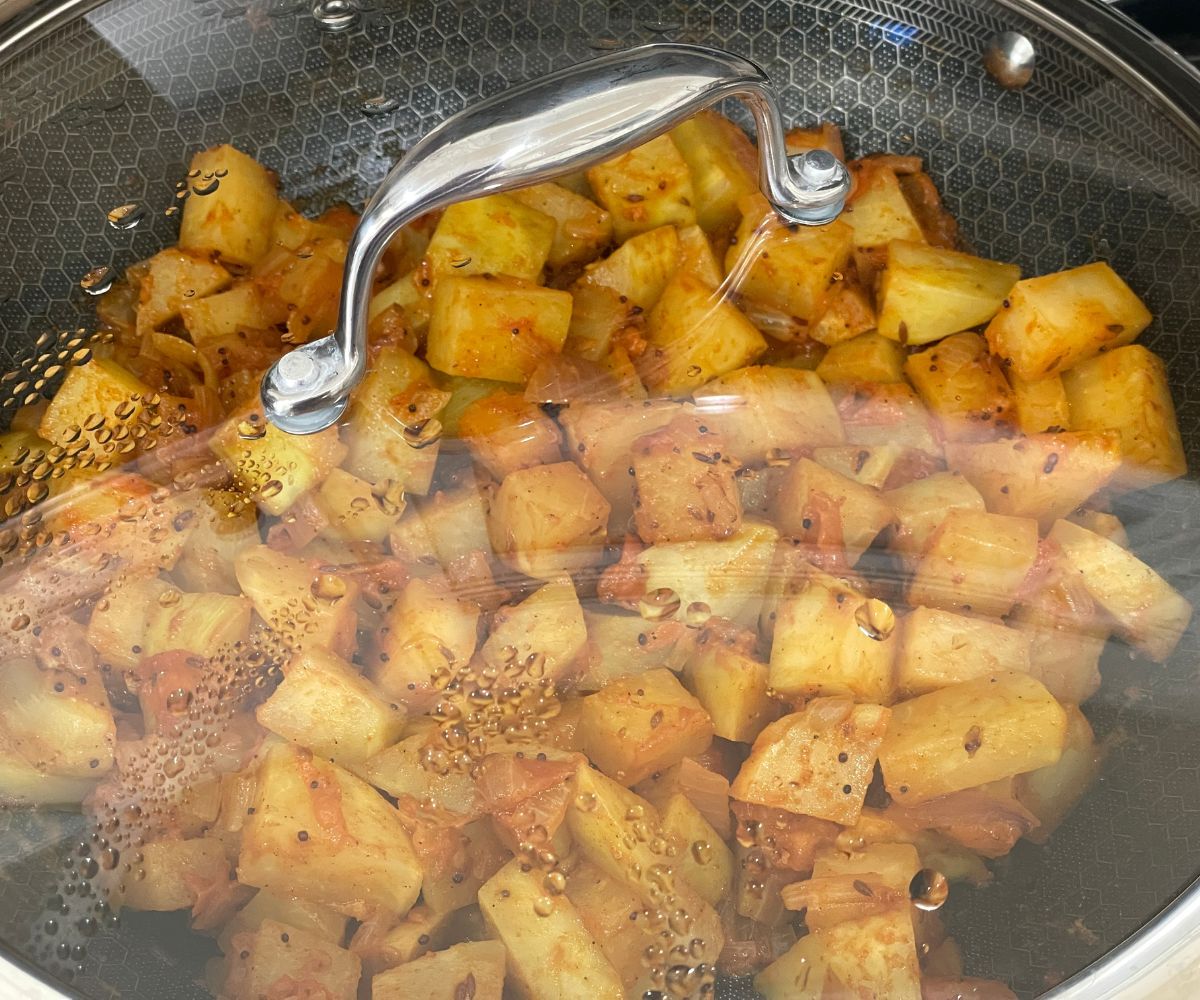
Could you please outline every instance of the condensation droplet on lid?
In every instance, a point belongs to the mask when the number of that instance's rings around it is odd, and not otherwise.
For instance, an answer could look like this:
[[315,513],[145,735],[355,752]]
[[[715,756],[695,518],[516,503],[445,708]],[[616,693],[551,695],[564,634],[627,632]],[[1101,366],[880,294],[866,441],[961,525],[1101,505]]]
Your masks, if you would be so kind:
[[547,917],[554,912],[554,903],[552,899],[548,897],[539,897],[534,901],[533,906],[534,913],[540,917]]
[[638,603],[639,614],[645,619],[651,621],[657,621],[671,618],[678,612],[681,602],[678,594],[669,588],[659,588],[645,595]]
[[361,111],[368,116],[379,116],[395,111],[399,106],[399,102],[396,98],[383,95],[364,99],[359,106]]
[[431,446],[441,439],[443,428],[439,421],[432,418],[417,424],[409,425],[404,428],[403,435],[405,442],[411,447],[418,450]]
[[870,598],[858,607],[855,613],[856,623],[860,631],[870,639],[878,641],[884,641],[891,635],[895,627],[896,621],[895,615],[891,607],[884,602],[876,598]]
[[698,601],[689,604],[685,610],[685,622],[688,626],[695,627],[701,627],[707,623],[713,615],[710,606],[704,602]]
[[199,180],[193,183],[191,189],[192,194],[199,196],[207,196],[217,191],[220,185],[220,181],[217,177],[206,175]]
[[128,203],[111,209],[107,214],[107,220],[114,230],[125,231],[135,228],[145,218],[145,209],[137,203]]
[[910,882],[909,893],[913,904],[919,909],[930,912],[941,908],[947,900],[949,893],[949,882],[941,872],[927,868],[918,872]]
[[90,295],[98,295],[102,294],[110,289],[115,279],[115,272],[108,265],[101,265],[88,271],[79,282],[81,288]]
[[321,29],[330,32],[339,32],[347,30],[358,20],[360,13],[358,5],[354,0],[317,0],[312,9],[312,15]]
[[257,440],[263,438],[267,432],[267,427],[265,423],[261,421],[241,420],[237,426],[237,432],[240,439],[247,440]]
[[609,36],[599,36],[590,40],[588,44],[590,48],[601,51],[609,51],[621,48],[621,42],[616,38]]

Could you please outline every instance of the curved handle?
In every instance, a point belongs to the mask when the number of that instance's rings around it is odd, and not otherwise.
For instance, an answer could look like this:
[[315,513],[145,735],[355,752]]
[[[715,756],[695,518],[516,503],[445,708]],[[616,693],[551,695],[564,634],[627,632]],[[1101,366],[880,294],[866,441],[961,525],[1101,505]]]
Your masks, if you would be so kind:
[[538,183],[614,156],[656,137],[701,109],[733,95],[745,100],[756,119],[762,189],[777,211],[789,221],[814,225],[829,222],[840,212],[850,185],[846,167],[821,149],[788,160],[782,120],[768,77],[756,64],[728,52],[693,45],[657,43],[611,54],[521,85],[448,118],[416,144],[393,169],[367,207],[349,244],[337,332],[286,354],[263,378],[262,397],[267,417],[288,433],[312,433],[334,424],[344,411],[350,392],[365,373],[366,323],[374,271],[390,240],[401,227],[421,215],[459,201]]

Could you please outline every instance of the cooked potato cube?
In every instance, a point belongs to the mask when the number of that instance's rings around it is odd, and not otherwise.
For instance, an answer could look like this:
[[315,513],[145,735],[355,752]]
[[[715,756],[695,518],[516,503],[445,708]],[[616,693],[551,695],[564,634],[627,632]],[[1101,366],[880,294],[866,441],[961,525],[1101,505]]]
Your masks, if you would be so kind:
[[269,249],[273,227],[279,203],[276,192],[276,182],[269,171],[249,156],[228,145],[220,145],[193,155],[189,173],[200,172],[198,182],[207,187],[215,178],[219,185],[207,195],[189,197],[184,204],[178,244],[182,249],[205,255],[215,253],[227,262],[247,266],[255,264]]
[[346,917],[325,906],[293,897],[285,896],[260,889],[223,927],[217,939],[218,946],[227,954],[232,950],[232,939],[235,934],[247,931],[256,932],[266,920],[272,920],[311,933],[333,944],[339,944],[344,938],[347,922]]
[[303,252],[269,257],[259,267],[255,283],[270,309],[285,315],[288,342],[296,344],[304,343],[316,336],[327,334],[337,325],[338,308],[348,247],[344,239],[323,236],[307,244]]
[[1008,671],[950,686],[895,705],[879,754],[887,791],[901,805],[915,805],[943,795],[1055,764],[1062,752],[1067,730],[1067,715],[1042,684],[1027,675]]
[[746,653],[725,643],[717,634],[702,633],[698,646],[684,669],[685,682],[712,720],[715,735],[725,739],[740,742],[752,742],[765,725],[775,719],[779,712],[778,706],[768,695],[768,667]]
[[802,458],[790,467],[780,486],[772,507],[776,523],[790,537],[808,542],[820,549],[844,549],[849,564],[856,563],[875,538],[892,521],[892,512],[877,490],[854,481],[809,459]]
[[878,748],[888,726],[889,710],[878,705],[856,704],[846,698],[815,698],[800,711],[788,715],[767,726],[756,739],[751,752],[731,786],[731,794],[739,800],[852,826],[857,821],[874,769]]
[[726,272],[739,275],[738,293],[756,304],[781,312],[805,325],[815,322],[823,306],[825,297],[835,279],[849,265],[853,239],[853,230],[841,218],[823,226],[787,226],[780,221],[764,195],[755,193],[739,201],[741,220],[725,261]]
[[448,812],[467,816],[474,812],[477,804],[474,782],[466,771],[452,769],[443,774],[427,769],[422,765],[423,753],[430,744],[428,731],[417,731],[353,768],[353,773],[397,799],[410,795],[419,802],[430,800]]
[[497,194],[452,204],[442,215],[428,245],[426,259],[429,277],[435,288],[447,277],[491,274],[535,282],[539,280],[555,239],[558,224],[550,216],[508,194]]
[[[432,553],[445,569],[449,569],[456,560],[478,550],[488,554],[492,549],[488,526],[488,513],[483,490],[481,484],[463,486],[453,490],[438,492],[416,504],[421,523],[419,539],[423,546],[405,553],[416,559],[427,559]],[[403,535],[406,528],[406,521],[402,519],[392,534],[393,552],[397,535]]]
[[148,270],[140,285],[137,325],[139,333],[144,335],[159,328],[167,321],[179,316],[182,305],[190,298],[207,296],[227,286],[231,280],[229,272],[204,256],[169,249],[161,252],[148,260]]
[[702,228],[711,233],[730,229],[737,224],[740,215],[738,205],[740,199],[755,192],[758,187],[758,158],[756,149],[744,132],[726,117],[706,109],[677,126],[669,134],[688,166],[693,183],[697,220]]
[[[69,367],[66,376],[44,411],[36,431],[43,439],[66,448],[84,437],[98,457],[104,451],[96,436],[103,430],[112,431],[119,426],[134,424],[143,408],[142,401],[153,395],[149,387],[121,365],[109,359],[94,357],[85,364]],[[84,429],[96,413],[105,420],[99,429]]]
[[818,313],[808,329],[809,335],[813,341],[831,348],[864,335],[876,328],[877,319],[871,293],[858,282],[840,279],[835,275],[834,283],[827,292]]
[[808,447],[840,444],[844,439],[841,423],[835,406],[820,378],[814,372],[764,365],[743,368],[713,380],[695,392],[696,410],[712,428],[724,437],[730,453],[743,463],[759,464],[774,456]]
[[876,606],[881,620],[891,614],[843,582],[813,569],[800,592],[783,598],[777,609],[770,659],[769,686],[785,698],[804,699],[815,695],[848,696],[858,701],[888,705],[893,695],[893,660],[896,642],[892,635],[877,631],[874,639],[859,624],[860,616],[869,619]]
[[365,377],[353,394],[348,420],[346,467],[353,474],[373,484],[391,481],[408,493],[424,494],[428,492],[439,451],[439,442],[422,432],[428,422],[437,418],[448,399],[448,393],[434,387],[429,367],[399,346],[384,346],[375,356]]
[[715,907],[727,896],[732,886],[734,861],[732,853],[719,834],[698,809],[684,794],[676,792],[657,805],[664,834],[679,846],[679,864],[684,878],[706,902]]
[[880,281],[878,333],[904,344],[921,345],[981,325],[991,319],[1020,275],[1019,267],[920,243],[895,241],[888,245],[888,261]]
[[855,248],[880,248],[890,245],[893,241],[926,242],[921,227],[904,193],[894,169],[884,162],[869,157],[852,164],[856,185],[840,218],[851,227],[853,238]]
[[658,301],[679,264],[680,254],[678,232],[674,225],[665,225],[634,236],[623,242],[609,256],[589,266],[579,284],[610,289],[618,294],[622,305],[631,305],[648,312]]
[[236,936],[235,946],[226,961],[228,971],[220,992],[220,996],[261,997],[296,995],[298,978],[303,982],[302,988],[311,995],[337,1000],[353,1000],[358,994],[361,964],[357,956],[321,936],[276,920],[265,920],[256,931],[246,931]]
[[1106,511],[1085,508],[1069,514],[1066,519],[1108,539],[1124,548],[1129,548],[1130,542],[1125,528],[1119,517]]
[[579,727],[583,748],[592,762],[624,785],[632,785],[653,773],[671,766],[686,757],[699,755],[707,749],[713,737],[712,721],[699,702],[683,687],[669,670],[658,668],[617,679],[584,701]]
[[1121,437],[1122,466],[1113,483],[1127,489],[1134,489],[1186,475],[1187,465],[1164,362],[1140,345],[1130,345],[1081,363],[1065,374],[1063,378],[1070,409],[1072,430],[1115,430]]
[[78,807],[96,786],[98,778],[74,778],[49,774],[37,768],[13,747],[7,734],[0,727],[0,802],[7,806],[67,806]]
[[1151,315],[1139,298],[1106,262],[1097,262],[1057,273],[1023,280],[1014,285],[1000,311],[985,331],[992,352],[1020,378],[1030,382],[1057,375],[1101,353],[1131,343],[1151,321]]
[[624,532],[633,512],[633,477],[628,474],[630,453],[637,439],[667,425],[685,409],[680,404],[663,400],[648,401],[582,402],[573,404],[562,411],[559,418],[567,438],[567,453],[579,463],[612,507],[609,522],[615,535],[619,536]]
[[[99,778],[112,767],[116,739],[114,718],[102,685],[97,676],[91,684],[81,685],[73,673],[63,670],[42,670],[33,659],[9,658],[4,661],[0,670],[0,724],[3,734],[3,742],[38,772],[56,777],[73,778]],[[22,770],[19,766],[13,766],[14,777]]]
[[1097,431],[1040,434],[991,442],[947,443],[945,453],[950,469],[958,472],[980,491],[989,512],[1036,519],[1046,527],[1080,507],[1110,480],[1121,464],[1119,438],[1116,432]]
[[1038,531],[1036,522],[1029,519],[956,508],[948,513],[929,539],[908,589],[908,603],[914,606],[924,605],[952,610],[972,611],[978,614],[1002,616],[1010,612],[1023,583],[1037,558]]
[[677,671],[682,668],[692,648],[691,635],[682,635],[675,623],[668,621],[658,624],[650,622],[636,614],[614,614],[585,610],[583,614],[587,629],[588,639],[582,671],[573,681],[576,690],[589,692],[598,690],[614,679],[658,667],[665,667]]
[[816,374],[825,382],[858,382],[895,383],[904,381],[903,367],[904,352],[898,343],[872,331],[833,344],[816,367]]
[[1065,387],[1061,376],[1055,376],[1028,383],[1009,370],[1005,373],[1010,386],[1017,426],[1023,434],[1029,435],[1047,432],[1059,432],[1072,426],[1071,417]]
[[357,624],[356,603],[359,591],[358,583],[346,576],[322,571],[309,562],[280,553],[263,544],[240,551],[235,561],[235,570],[240,587],[264,621],[288,640],[293,649],[325,648],[342,657],[350,656],[355,646]]
[[914,390],[905,382],[893,383],[858,383],[840,388],[835,397],[847,443],[866,445],[892,444],[913,449],[940,458],[941,447],[935,432],[934,421]]
[[251,494],[261,511],[278,516],[288,510],[300,496],[317,486],[346,455],[348,449],[340,442],[336,426],[306,436],[289,434],[266,420],[259,405],[249,410],[234,414],[214,432],[208,444],[246,493]]
[[551,268],[558,269],[585,264],[599,256],[612,240],[613,228],[611,215],[592,201],[556,183],[544,183],[511,192],[511,197],[553,219],[555,223],[555,232],[546,261]]
[[718,297],[702,280],[687,272],[681,272],[671,279],[648,318],[646,333],[649,346],[639,365],[643,380],[650,389],[661,394],[686,393],[711,379],[752,362],[767,349],[767,342],[746,317],[727,299]]
[[904,460],[913,454],[908,450],[896,445],[882,445],[869,448],[864,446],[846,445],[837,447],[813,449],[812,458],[817,464],[863,486],[878,490],[886,484],[895,472],[902,470]]
[[531,657],[544,657],[543,669],[545,677],[559,681],[569,674],[586,648],[588,636],[579,599],[570,578],[548,582],[518,604],[503,607],[493,615],[491,631],[481,651],[485,661],[496,666],[504,666],[509,648],[516,651],[515,662],[528,663]]
[[489,929],[507,950],[507,970],[510,980],[522,996],[531,1000],[565,1000],[569,997],[587,997],[599,1000],[623,1000],[624,990],[621,978],[583,922],[579,913],[567,895],[546,896],[539,873],[522,871],[519,861],[512,860],[479,889],[479,904]]
[[146,873],[142,879],[128,879],[122,901],[124,905],[137,910],[167,912],[191,908],[197,901],[197,885],[210,882],[224,883],[229,881],[229,865],[220,841],[214,838],[201,837],[190,839],[164,839],[151,841],[139,849],[144,857],[139,867]]
[[333,764],[313,759],[309,750],[279,744],[270,750],[259,769],[254,811],[244,826],[237,878],[243,883],[312,900],[359,919],[378,913],[403,916],[419,896],[423,873],[397,811],[370,786]]
[[1060,546],[1065,556],[1094,600],[1111,616],[1123,637],[1152,660],[1162,662],[1170,656],[1191,619],[1192,609],[1191,603],[1149,566],[1114,542],[1071,522],[1061,520],[1055,523],[1048,538]]
[[403,502],[396,504],[389,498],[377,496],[371,484],[340,468],[331,470],[311,498],[323,521],[320,534],[331,541],[381,543],[386,539],[403,512]]
[[404,727],[404,712],[386,699],[346,661],[324,650],[308,650],[292,658],[284,669],[284,680],[255,711],[256,720],[266,728],[344,767],[360,763],[399,739]]
[[700,417],[682,414],[665,427],[635,440],[631,462],[635,486],[634,519],[638,535],[648,543],[726,538],[740,531],[742,512],[734,477],[735,470],[722,436],[708,428]]
[[907,896],[912,879],[923,866],[918,850],[914,845],[906,843],[874,843],[857,850],[845,851],[837,847],[823,848],[814,856],[813,877],[825,877],[874,873],[882,884],[890,888],[900,890]]
[[478,630],[479,608],[459,600],[442,579],[411,579],[385,616],[384,622],[376,633],[374,655],[368,659],[368,669],[371,677],[388,696],[407,701],[421,695],[428,695],[434,689],[434,679],[447,671],[453,672],[466,663],[475,652]]
[[801,939],[783,956],[755,977],[753,986],[769,1000],[818,1000],[827,994],[827,983],[836,983],[838,992],[853,996],[888,998],[892,1000],[922,1000],[922,990],[916,943],[908,905],[901,904],[889,912],[846,921],[817,931]]
[[984,501],[978,490],[960,474],[947,472],[933,475],[885,492],[882,497],[891,508],[893,516],[893,530],[889,544],[891,550],[915,556],[922,553],[929,539],[951,511],[962,510],[983,513],[986,509]]
[[551,579],[574,572],[600,561],[606,537],[610,506],[584,472],[571,461],[516,470],[506,476],[492,499],[488,516],[488,529],[493,549],[523,574],[540,579]]
[[663,135],[586,171],[588,180],[600,204],[611,213],[615,235],[619,242],[666,224],[685,226],[696,223],[695,195],[688,165],[669,135]]
[[179,312],[192,343],[200,347],[240,333],[266,330],[287,318],[286,314],[272,309],[253,282],[242,282],[225,291],[198,298],[187,298],[179,307]]
[[679,270],[690,273],[712,289],[716,289],[722,282],[724,273],[717,260],[708,236],[700,226],[692,225],[680,229],[678,233],[680,251]]
[[726,540],[661,543],[645,549],[636,556],[636,563],[643,570],[646,593],[670,589],[679,599],[681,610],[698,603],[706,605],[712,614],[751,628],[756,623],[764,596],[778,533],[774,526],[744,518],[742,531]]
[[374,976],[371,982],[371,1000],[462,1000],[465,996],[482,1000],[501,1000],[505,976],[506,948],[501,942],[489,940],[476,942],[468,941],[454,945],[445,950],[430,953]]
[[964,616],[937,609],[918,607],[903,619],[895,665],[897,689],[904,698],[919,695],[953,684],[1005,671],[1030,673],[1030,638],[1028,634],[995,621]]
[[1058,761],[1053,764],[1018,776],[1015,782],[1017,800],[1038,818],[1041,823],[1026,836],[1040,845],[1046,842],[1093,783],[1099,773],[1103,750],[1097,745],[1090,723],[1076,705],[1067,705],[1067,727],[1064,750]]
[[606,874],[589,862],[583,861],[571,873],[567,883],[566,894],[576,908],[585,926],[598,943],[605,956],[617,971],[628,991],[646,974],[644,955],[653,935],[641,919],[633,919],[632,915],[642,910],[642,900],[625,885]]
[[555,423],[534,404],[526,401],[522,394],[505,389],[497,389],[469,403],[462,411],[458,421],[458,435],[466,441],[477,461],[499,480],[516,470],[557,463],[561,460],[562,436]]
[[480,277],[443,277],[435,290],[427,344],[427,356],[430,366],[448,374],[489,379],[523,384],[541,361],[560,352],[569,329],[572,300],[569,292]]
[[1007,382],[989,354],[982,338],[976,333],[959,333],[909,357],[905,363],[905,372],[925,403],[937,418],[947,439],[972,441],[992,439],[1012,420],[1012,402]]

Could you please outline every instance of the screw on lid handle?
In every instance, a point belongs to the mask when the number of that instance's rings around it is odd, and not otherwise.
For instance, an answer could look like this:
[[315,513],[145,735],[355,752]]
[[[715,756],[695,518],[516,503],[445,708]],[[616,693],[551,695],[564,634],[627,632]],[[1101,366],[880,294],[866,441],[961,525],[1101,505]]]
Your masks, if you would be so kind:
[[816,151],[788,160],[777,99],[765,73],[756,64],[731,53],[696,45],[656,43],[614,53],[518,86],[449,117],[415,145],[391,171],[367,207],[349,243],[337,332],[301,347],[281,359],[265,376],[261,394],[267,418],[290,433],[311,433],[332,425],[344,411],[350,393],[365,372],[366,330],[372,281],[378,261],[397,230],[417,217],[459,201],[538,183],[614,156],[654,138],[700,110],[730,96],[744,99],[756,121],[761,167],[761,187],[776,210],[788,221],[816,225],[829,222],[840,212],[851,183],[845,167],[827,152]]

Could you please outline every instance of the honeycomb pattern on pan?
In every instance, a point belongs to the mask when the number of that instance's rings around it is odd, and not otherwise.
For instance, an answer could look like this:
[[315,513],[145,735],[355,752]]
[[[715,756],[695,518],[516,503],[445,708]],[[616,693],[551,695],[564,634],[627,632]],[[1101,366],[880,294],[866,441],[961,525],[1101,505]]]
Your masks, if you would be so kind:
[[[341,34],[319,30],[310,0],[112,0],[0,68],[0,369],[15,367],[43,331],[88,324],[92,304],[77,283],[95,265],[125,266],[173,240],[176,221],[163,215],[192,150],[229,140],[277,170],[284,190],[305,207],[365,199],[405,147],[444,116],[507,85],[615,47],[662,38],[722,45],[764,63],[782,92],[785,116],[798,124],[828,117],[844,126],[851,153],[882,150],[923,155],[970,241],[981,253],[1019,261],[1028,274],[1106,257],[1146,299],[1157,319],[1146,338],[1167,359],[1192,462],[1200,468],[1200,350],[1188,327],[1200,317],[1200,154],[1164,116],[1047,33],[986,0],[809,0],[635,2],[514,0],[360,0],[356,24]],[[955,892],[946,911],[974,974],[1003,978],[1030,997],[1082,966],[1139,926],[1200,871],[1200,639],[1189,633],[1171,664],[1155,668],[1113,649],[1105,664],[1106,685],[1087,710],[1111,749],[1103,781],[1047,848],[1023,847],[1004,862],[991,889]],[[181,998],[206,995],[198,982],[206,956],[186,946],[183,920],[129,915],[119,933],[96,938],[81,991],[88,996]],[[1189,540],[1200,534],[1200,502],[1190,481],[1142,495],[1123,512],[1136,546],[1198,603],[1200,580]],[[54,840],[70,833],[59,821],[0,812],[1,936],[21,948],[25,915],[37,910]],[[979,52],[993,31],[1023,29],[1037,44],[1040,65],[1032,86],[1018,93],[1002,92],[980,69]],[[105,212],[129,201],[147,206],[146,221],[127,233],[107,226]],[[378,96],[395,100],[395,111],[370,116],[362,104]],[[722,996],[749,996],[749,991],[726,983]]]

